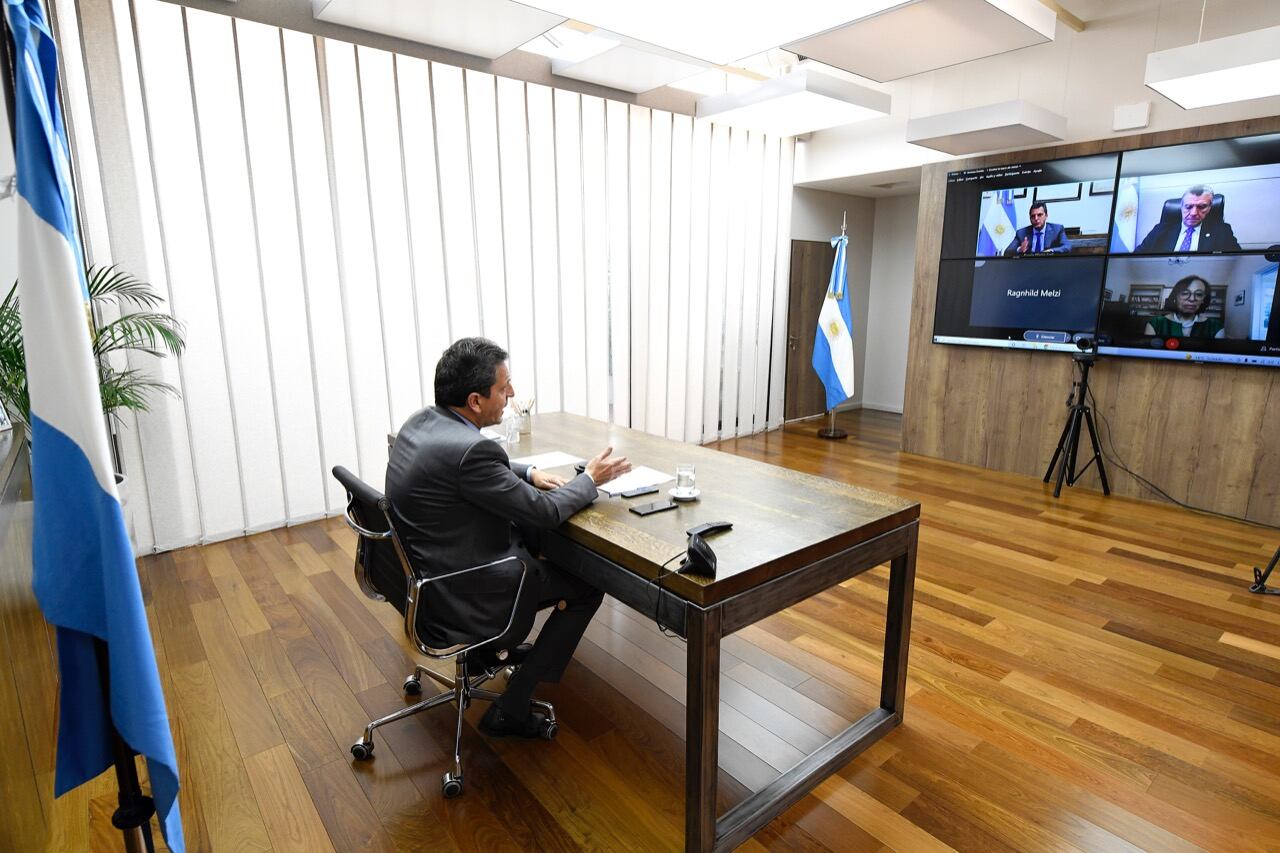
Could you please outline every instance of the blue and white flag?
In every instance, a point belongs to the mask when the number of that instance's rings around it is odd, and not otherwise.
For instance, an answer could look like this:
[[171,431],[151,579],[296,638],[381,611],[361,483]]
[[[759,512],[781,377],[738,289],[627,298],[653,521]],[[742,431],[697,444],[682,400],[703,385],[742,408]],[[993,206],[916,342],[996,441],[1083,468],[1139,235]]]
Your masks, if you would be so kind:
[[1016,232],[1015,221],[1015,213],[1012,190],[999,190],[989,196],[983,213],[979,231],[976,255],[980,257],[1000,256],[1013,239]]
[[1112,229],[1110,251],[1116,253],[1132,253],[1137,246],[1137,223],[1138,203],[1137,178],[1122,178],[1117,187],[1117,193],[1114,224]]
[[836,251],[831,275],[818,320],[812,359],[812,365],[826,388],[826,409],[831,410],[854,395],[854,354],[852,334],[851,302],[846,283],[846,251],[848,238],[843,234],[830,240]]
[[[80,253],[70,176],[69,149],[57,97],[57,52],[40,0],[3,0],[15,48],[15,158],[17,163],[19,292],[30,399],[33,500],[33,588],[46,619],[56,627],[61,696],[54,794],[58,796],[94,778],[113,764],[111,726],[147,761],[149,779],[165,840],[176,853],[185,849],[178,806],[177,763],[133,554],[115,485],[88,323],[88,295]],[[93,639],[107,642],[111,706],[105,705]]]

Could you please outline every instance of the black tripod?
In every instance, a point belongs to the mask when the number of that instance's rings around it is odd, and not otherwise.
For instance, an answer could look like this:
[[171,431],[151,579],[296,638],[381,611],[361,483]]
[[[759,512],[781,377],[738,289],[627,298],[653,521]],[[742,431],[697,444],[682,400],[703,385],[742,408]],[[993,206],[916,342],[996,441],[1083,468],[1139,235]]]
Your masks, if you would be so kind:
[[[1089,351],[1073,354],[1073,362],[1080,366],[1080,376],[1074,382],[1067,404],[1069,411],[1068,419],[1043,479],[1047,484],[1054,475],[1054,468],[1058,468],[1054,493],[1055,498],[1059,497],[1064,482],[1073,487],[1090,465],[1096,463],[1104,495],[1110,495],[1109,488],[1093,414],[1088,403],[1088,384],[1089,370],[1096,361],[1096,353]],[[1077,471],[1077,456],[1082,423],[1087,427],[1094,455]]]
[[1274,595],[1280,595],[1280,589],[1270,588],[1266,587],[1266,581],[1280,561],[1280,548],[1275,552],[1265,571],[1255,567],[1254,572],[1255,583],[1250,587],[1250,592],[1259,594]]

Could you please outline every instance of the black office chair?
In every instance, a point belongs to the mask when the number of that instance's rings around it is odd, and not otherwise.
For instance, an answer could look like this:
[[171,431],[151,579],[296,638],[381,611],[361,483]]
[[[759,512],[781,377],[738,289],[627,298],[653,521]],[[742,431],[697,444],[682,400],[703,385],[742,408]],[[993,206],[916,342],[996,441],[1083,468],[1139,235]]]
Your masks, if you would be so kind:
[[[350,751],[357,760],[367,760],[374,754],[373,731],[378,727],[452,701],[458,707],[453,769],[442,776],[442,794],[448,799],[462,794],[463,780],[460,752],[464,712],[473,699],[496,700],[502,695],[479,686],[503,673],[508,678],[532,647],[528,644],[498,643],[511,628],[529,567],[516,557],[431,576],[414,565],[395,530],[389,499],[340,465],[332,473],[348,493],[347,524],[359,535],[354,570],[358,585],[370,599],[389,601],[403,615],[405,634],[422,654],[438,660],[455,660],[455,676],[450,678],[418,664],[402,685],[406,695],[418,695],[422,692],[421,679],[424,674],[447,688],[443,692],[370,722]],[[425,642],[418,626],[429,626],[432,585],[483,569],[488,569],[514,560],[521,565],[521,574],[506,627],[500,634],[442,648],[434,647]],[[558,729],[552,704],[534,699],[534,703],[548,718],[540,734],[546,739],[554,738]]]
[[[1160,219],[1160,227],[1171,227],[1179,224],[1182,220],[1182,196],[1165,200]],[[1210,231],[1214,225],[1221,224],[1224,220],[1224,196],[1219,193],[1214,193],[1211,208],[1204,218],[1204,223],[1209,226]]]

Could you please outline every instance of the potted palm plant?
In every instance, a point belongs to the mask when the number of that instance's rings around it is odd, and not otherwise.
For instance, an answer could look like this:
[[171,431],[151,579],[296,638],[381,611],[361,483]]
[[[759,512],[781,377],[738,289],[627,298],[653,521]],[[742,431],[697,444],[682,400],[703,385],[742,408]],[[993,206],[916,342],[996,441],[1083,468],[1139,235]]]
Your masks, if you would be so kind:
[[[159,309],[163,301],[150,284],[112,266],[92,266],[86,272],[90,308],[93,317],[99,319],[92,327],[92,349],[96,360],[104,415],[120,426],[120,410],[148,411],[150,397],[157,393],[177,396],[178,392],[173,386],[153,379],[141,369],[120,365],[124,360],[120,356],[131,351],[162,357],[168,354],[180,355],[184,347],[183,324]],[[16,282],[0,303],[0,402],[15,425],[20,425],[29,438],[30,407]],[[117,482],[123,485],[123,475],[117,473]]]

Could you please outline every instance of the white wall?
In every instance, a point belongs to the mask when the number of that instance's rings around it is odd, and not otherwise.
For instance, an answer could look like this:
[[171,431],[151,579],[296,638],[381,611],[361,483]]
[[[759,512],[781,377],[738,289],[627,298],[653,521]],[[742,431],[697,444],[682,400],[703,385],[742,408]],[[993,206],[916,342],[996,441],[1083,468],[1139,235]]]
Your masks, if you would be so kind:
[[867,346],[868,312],[875,205],[874,199],[796,187],[792,197],[791,239],[826,242],[840,233],[842,215],[846,214],[849,240],[846,262],[846,277],[850,293],[855,351],[855,394],[842,408],[855,408],[862,403]]
[[919,198],[913,195],[878,199],[875,204],[873,245],[871,259],[868,310],[869,318],[862,403],[864,407],[901,413],[903,406],[915,260],[916,234]]
[[[1052,42],[914,76],[882,86],[893,98],[891,116],[815,133],[808,142],[797,147],[796,184],[855,175],[866,175],[951,159],[950,155],[907,144],[904,137],[907,119],[1021,98],[1068,117],[1065,142],[1102,139],[1136,132],[1111,130],[1114,107],[1144,101],[1152,101],[1150,125],[1143,132],[1206,125],[1280,113],[1280,96],[1186,111],[1143,84],[1146,53],[1196,42],[1202,0],[1162,0],[1124,9],[1090,21],[1081,33],[1060,25]],[[1275,0],[1232,0],[1209,3],[1203,35],[1205,41],[1257,28],[1280,25],[1280,3]]]

